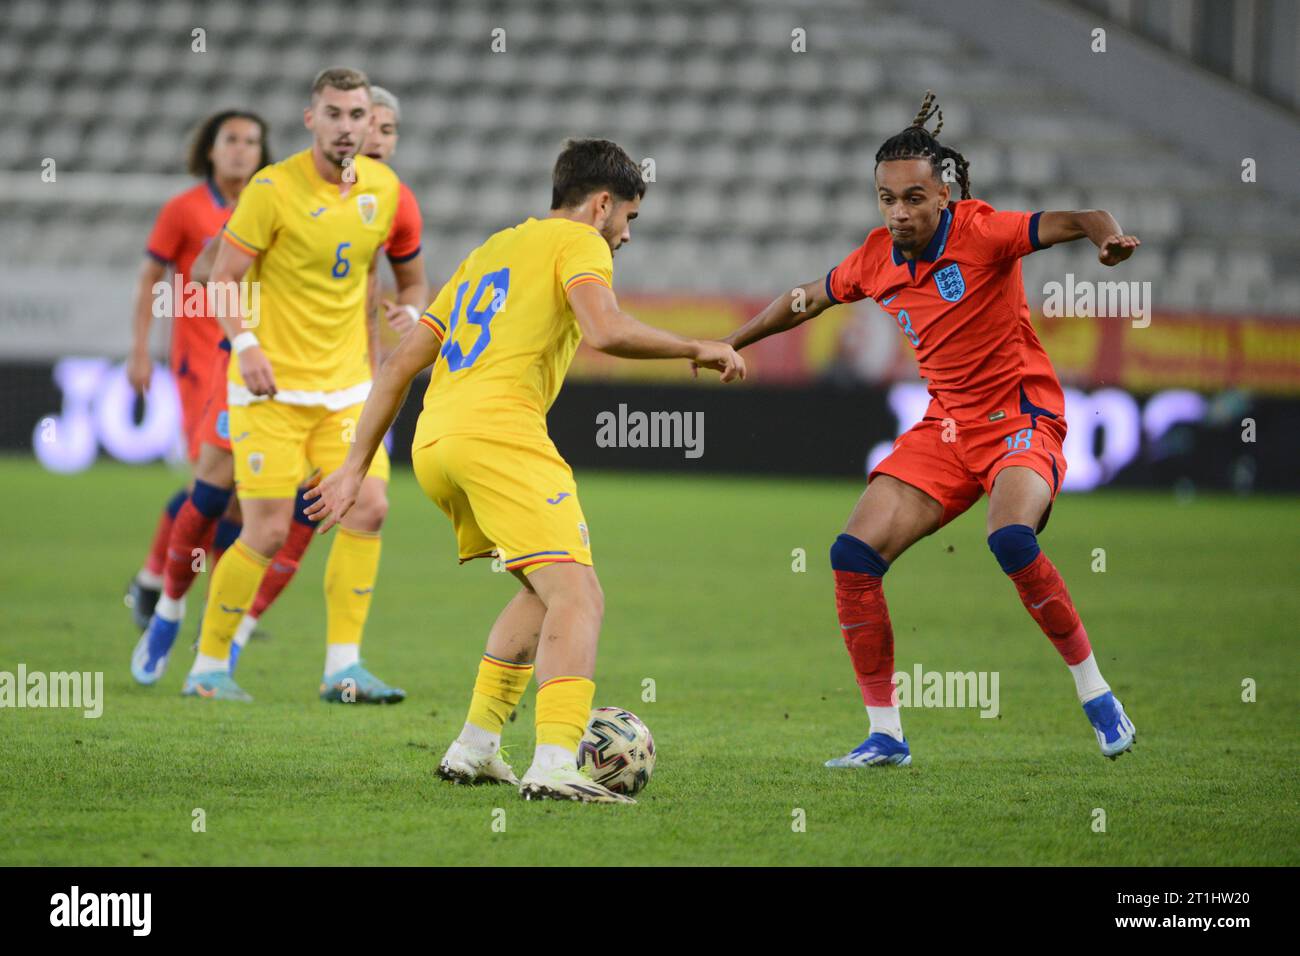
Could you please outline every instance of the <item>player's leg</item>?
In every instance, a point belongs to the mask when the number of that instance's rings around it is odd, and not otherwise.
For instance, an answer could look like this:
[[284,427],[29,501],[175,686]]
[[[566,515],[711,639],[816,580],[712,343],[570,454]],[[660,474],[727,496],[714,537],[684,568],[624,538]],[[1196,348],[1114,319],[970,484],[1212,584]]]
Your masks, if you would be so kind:
[[883,578],[890,565],[915,542],[939,528],[944,506],[918,488],[883,473],[872,480],[858,502],[842,534],[833,543],[830,557],[835,580],[836,609],[842,634],[869,719],[869,737],[855,751],[826,763],[833,767],[910,763],[910,754],[902,731],[901,719],[894,694],[894,645],[892,627],[883,589]]
[[882,581],[891,564],[913,544],[963,512],[982,493],[976,481],[956,459],[938,423],[926,419],[900,437],[893,452],[873,470],[870,481],[842,533],[832,545],[830,557],[835,579],[836,608],[842,637],[850,657],[869,720],[868,737],[850,753],[826,762],[831,767],[910,765],[910,745],[904,736],[894,688],[894,644],[892,628]]
[[1135,735],[1134,727],[1100,672],[1085,629],[1058,569],[1039,548],[1037,534],[1052,502],[1053,488],[1044,475],[1031,467],[1017,465],[1002,468],[993,480],[987,515],[988,545],[1017,590],[1023,605],[1065,661],[1075,681],[1078,698],[1094,728],[1103,754],[1112,758],[1131,748]]
[[229,665],[235,628],[254,597],[273,554],[281,547],[287,535],[293,507],[293,497],[242,499],[241,506],[244,521],[240,535],[213,569],[208,600],[201,627],[198,651],[182,692],[186,695],[251,700],[230,678]]
[[[388,685],[363,666],[360,657],[360,647],[377,580],[381,549],[381,530],[388,510],[387,487],[391,467],[385,448],[381,445],[362,484],[356,503],[333,532],[325,571],[324,586],[327,617],[326,656],[319,696],[325,701],[348,703],[397,703],[405,699],[405,691]],[[313,430],[308,445],[308,460],[326,476],[339,467],[346,457],[352,428],[362,412],[359,405],[327,415]]]
[[232,645],[231,670],[233,674],[240,653],[254,635],[259,632],[259,622],[265,612],[284,590],[300,568],[301,562],[316,531],[316,525],[305,514],[306,500],[302,497],[301,488],[295,502],[293,519],[285,543],[273,557],[251,607],[241,620],[236,630]]
[[225,552],[212,570],[208,600],[202,622],[198,652],[182,691],[185,696],[246,700],[252,699],[232,680],[229,671],[230,650],[235,629],[254,598],[272,556],[283,546],[290,524],[309,436],[321,413],[319,409],[266,402],[229,408],[229,432],[239,438],[232,446],[243,524],[238,540]]
[[516,573],[523,585],[498,616],[489,634],[484,655],[480,661],[469,708],[462,730],[440,763],[437,772],[441,778],[459,783],[490,782],[518,785],[520,781],[500,755],[502,729],[524,694],[534,672],[534,662],[546,608],[521,571]]
[[598,641],[604,610],[604,596],[592,566],[572,562],[537,565],[530,568],[529,582],[546,608],[538,643],[535,669],[538,685],[536,704],[537,741],[533,762],[521,780],[521,795],[526,799],[561,799],[609,803],[634,802],[592,782],[578,771],[577,752],[590,715],[595,688],[593,679]]
[[[159,518],[145,564],[128,585],[123,601],[131,610],[138,631],[146,631],[163,590],[163,583],[172,529],[186,499],[193,491],[192,479],[186,486],[171,497]],[[182,352],[173,356],[172,373],[181,409],[181,425],[189,460],[194,464],[197,460],[200,446],[204,413],[212,383],[212,370],[205,367],[200,375],[189,354]]]
[[185,614],[185,598],[200,570],[214,567],[216,562],[213,555],[214,528],[227,509],[232,496],[234,474],[231,454],[212,444],[203,443],[196,459],[193,488],[179,509],[168,540],[161,593],[147,626],[133,651],[131,671],[137,682],[148,685],[158,682],[164,672]]
[[[595,654],[603,608],[603,595],[592,567],[587,528],[571,470],[550,442],[529,444],[480,437],[452,436],[413,451],[414,470],[423,490],[453,520],[461,562],[497,552],[507,568],[533,592],[515,597],[489,636],[488,653],[503,660],[528,661],[536,632],[536,671],[540,681],[536,704],[537,746],[534,762],[520,784],[522,797],[548,798],[607,803],[635,802],[598,785],[577,771],[576,754],[591,708]],[[497,674],[485,658],[479,672],[485,696],[498,698],[498,704],[475,709],[469,722],[499,735],[503,713],[507,715],[526,688],[528,673]]]
[[[488,782],[518,784],[518,779],[500,755],[501,733],[510,714],[517,706],[531,678],[535,653],[545,607],[519,570],[522,589],[504,608],[490,630],[484,655],[480,660],[466,718],[458,737],[451,742],[436,771],[441,778],[458,783]],[[422,490],[452,521],[461,562],[494,555],[496,547],[479,527],[467,495],[449,476],[468,464],[472,467],[475,455],[462,453],[463,440],[444,441],[412,450],[413,471]]]
[[146,560],[130,582],[124,595],[124,604],[131,610],[136,629],[142,631],[147,627],[161,593],[168,541],[175,519],[191,490],[186,486],[175,492],[168,501],[159,516]]

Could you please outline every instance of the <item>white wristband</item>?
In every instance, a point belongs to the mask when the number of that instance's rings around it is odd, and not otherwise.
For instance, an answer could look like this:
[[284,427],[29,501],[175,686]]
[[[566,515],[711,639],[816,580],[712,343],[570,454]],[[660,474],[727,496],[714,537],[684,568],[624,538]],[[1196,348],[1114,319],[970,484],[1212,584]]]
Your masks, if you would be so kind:
[[421,314],[413,305],[405,304],[401,307],[410,315],[412,322],[418,322]]
[[258,346],[259,342],[253,332],[249,331],[245,331],[234,338],[231,342],[232,351],[236,354],[240,354],[247,349]]

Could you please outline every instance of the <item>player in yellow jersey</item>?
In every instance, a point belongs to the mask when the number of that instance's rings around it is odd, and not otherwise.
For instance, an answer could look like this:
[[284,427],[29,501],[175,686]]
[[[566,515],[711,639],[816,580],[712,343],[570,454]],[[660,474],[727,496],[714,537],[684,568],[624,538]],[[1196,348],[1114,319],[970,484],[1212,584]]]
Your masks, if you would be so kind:
[[[369,271],[390,230],[398,203],[399,181],[390,168],[361,154],[371,122],[369,82],[360,71],[333,67],[317,75],[303,120],[313,135],[313,146],[255,174],[224,230],[210,279],[222,289],[244,288],[242,301],[224,296],[225,315],[218,314],[236,358],[228,367],[229,428],[237,491],[244,520],[243,532],[214,568],[196,659],[182,691],[187,696],[250,700],[229,674],[230,643],[241,618],[251,605],[267,567],[289,533],[298,486],[311,469],[330,474],[343,462],[371,380],[365,307]],[[363,668],[358,652],[378,569],[389,462],[381,448],[360,483],[357,505],[333,543],[326,568],[327,652],[320,697],[332,701],[398,702],[405,696]]]
[[[415,471],[422,488],[453,522],[461,562],[496,553],[523,586],[501,613],[488,636],[466,722],[439,766],[439,775],[452,781],[520,784],[521,796],[607,803],[635,802],[595,784],[576,767],[576,752],[591,710],[596,651],[604,597],[592,566],[588,533],[572,472],[547,435],[545,415],[558,393],[580,339],[607,354],[628,358],[686,358],[721,373],[724,383],[744,377],[744,361],[725,343],[689,339],[645,325],[620,310],[612,288],[612,253],[627,241],[646,188],[638,167],[619,146],[604,140],[569,141],[554,167],[551,214],[496,233],[468,256],[381,370],[358,423],[356,440],[342,466],[306,495],[318,499],[306,511],[326,528],[347,518],[360,499],[365,476],[415,374],[435,363],[412,447]],[[533,762],[521,783],[499,754],[501,730],[535,672],[537,679],[537,745]]]

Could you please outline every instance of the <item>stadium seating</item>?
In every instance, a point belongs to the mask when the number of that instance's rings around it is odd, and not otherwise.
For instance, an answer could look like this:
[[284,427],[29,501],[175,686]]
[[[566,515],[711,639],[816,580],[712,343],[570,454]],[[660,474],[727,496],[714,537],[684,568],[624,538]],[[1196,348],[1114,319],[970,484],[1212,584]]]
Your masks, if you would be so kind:
[[[117,2],[105,8],[88,0],[13,0],[0,13],[0,73],[10,96],[11,128],[0,140],[6,214],[0,228],[0,268],[32,264],[134,266],[159,202],[184,185],[184,138],[199,117],[228,105],[254,108],[271,120],[276,157],[305,145],[300,115],[311,76],[325,64],[356,65],[403,98],[404,126],[395,166],[422,200],[429,266],[437,279],[488,232],[548,207],[550,164],[565,135],[604,135],[655,161],[655,181],[630,249],[617,260],[623,288],[743,292],[765,297],[778,287],[824,273],[879,222],[870,190],[873,153],[881,140],[908,123],[926,87],[935,89],[946,116],[943,136],[971,159],[975,193],[996,205],[1024,208],[1105,206],[1145,241],[1130,277],[1157,281],[1157,307],[1300,314],[1296,209],[1263,193],[1246,199],[1223,194],[1220,176],[1141,130],[1111,120],[1070,91],[1034,83],[962,42],[959,25],[924,21],[899,0],[749,0],[724,5],[698,0],[632,6],[615,0],[547,0],[518,9],[496,1],[435,8],[423,3],[356,4],[339,0],[227,0],[220,4]],[[1025,261],[1030,293],[1068,269],[1095,276],[1093,253],[1077,247]],[[54,190],[28,176],[48,156],[58,161],[59,183],[84,181],[83,190]],[[795,29],[806,30],[807,53],[791,52]],[[192,50],[194,29],[203,28],[206,53]],[[505,53],[491,51],[496,29],[504,30]]]

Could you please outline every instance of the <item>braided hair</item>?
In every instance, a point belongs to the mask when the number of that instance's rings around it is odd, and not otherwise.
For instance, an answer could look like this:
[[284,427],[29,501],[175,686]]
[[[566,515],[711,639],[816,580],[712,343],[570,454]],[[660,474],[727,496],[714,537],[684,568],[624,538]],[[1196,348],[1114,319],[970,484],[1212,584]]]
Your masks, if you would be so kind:
[[[943,125],[943,116],[935,101],[935,93],[927,90],[921,107],[910,125],[904,130],[885,141],[877,152],[875,158],[876,164],[886,161],[916,159],[929,159],[935,175],[941,182],[945,181],[943,175],[947,161],[951,160],[961,192],[960,199],[970,199],[969,163],[959,151],[938,142],[938,137]],[[938,121],[933,133],[926,129],[925,125],[932,116],[937,116]]]

